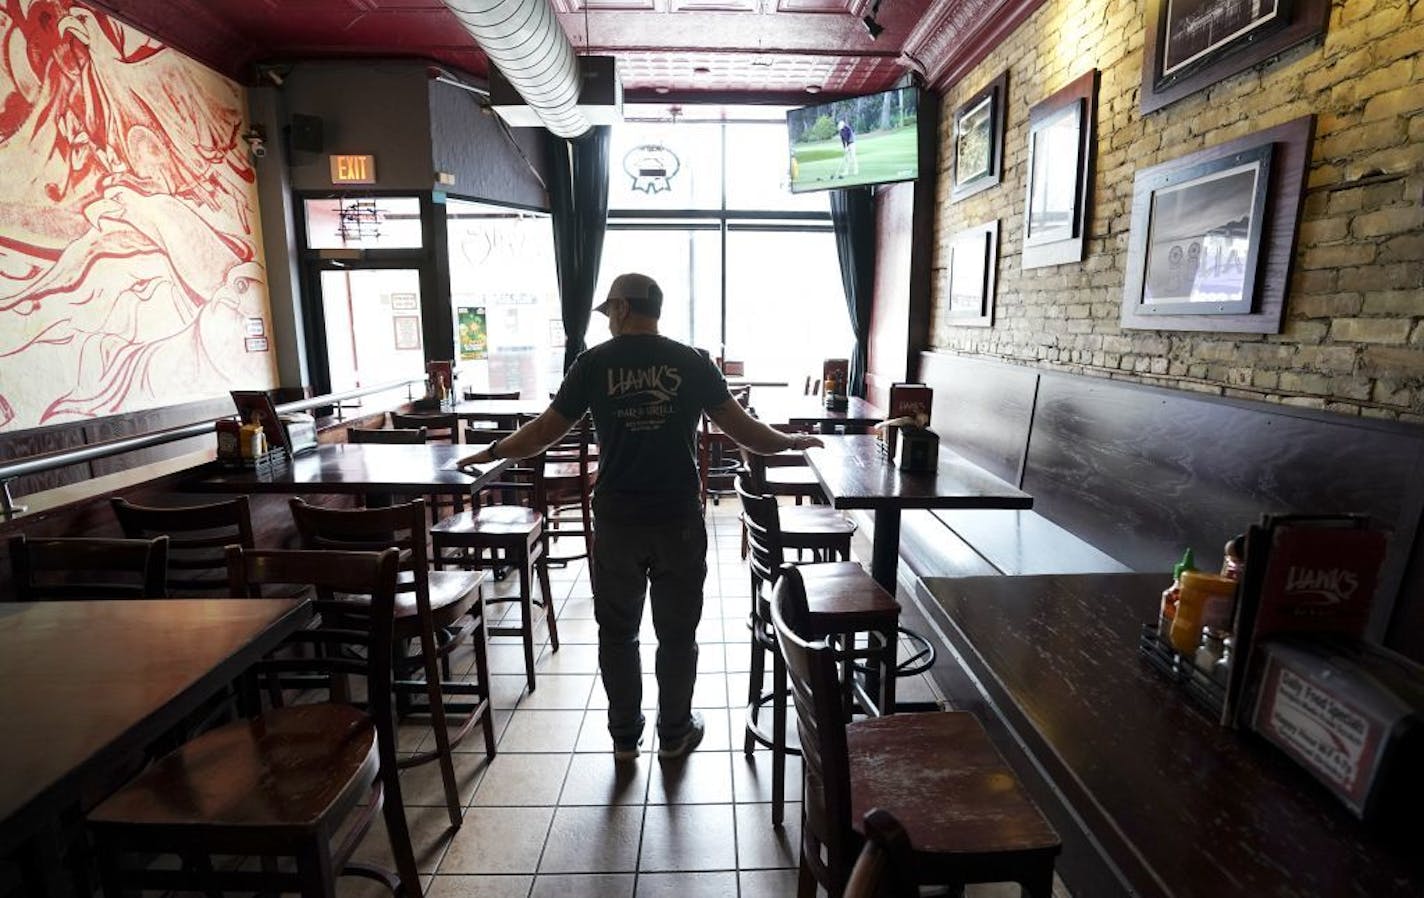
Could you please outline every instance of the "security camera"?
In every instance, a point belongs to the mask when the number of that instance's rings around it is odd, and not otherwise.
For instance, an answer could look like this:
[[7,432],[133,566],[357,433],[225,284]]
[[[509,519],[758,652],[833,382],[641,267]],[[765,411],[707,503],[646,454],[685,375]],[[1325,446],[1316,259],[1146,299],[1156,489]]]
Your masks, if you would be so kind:
[[267,153],[267,148],[265,142],[265,135],[260,128],[253,127],[240,136],[248,143],[251,155],[256,159],[260,159],[265,157]]

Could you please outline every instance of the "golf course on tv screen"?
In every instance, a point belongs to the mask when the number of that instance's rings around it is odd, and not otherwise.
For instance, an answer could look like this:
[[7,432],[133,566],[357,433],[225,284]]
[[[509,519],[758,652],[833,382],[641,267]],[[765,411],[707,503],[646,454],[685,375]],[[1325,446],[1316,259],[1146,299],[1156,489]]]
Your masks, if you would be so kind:
[[911,86],[860,97],[845,99],[787,111],[790,154],[791,188],[793,193],[915,179],[917,175],[917,90]]

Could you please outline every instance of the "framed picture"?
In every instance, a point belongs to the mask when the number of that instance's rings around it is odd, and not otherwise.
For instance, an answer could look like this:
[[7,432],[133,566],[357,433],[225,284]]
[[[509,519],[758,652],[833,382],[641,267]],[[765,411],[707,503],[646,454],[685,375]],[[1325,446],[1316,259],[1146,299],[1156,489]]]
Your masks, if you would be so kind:
[[1095,113],[1098,72],[1092,69],[1030,109],[1022,268],[1027,269],[1082,261],[1084,249],[1088,210],[1090,205],[1095,134]]
[[1140,171],[1135,176],[1121,321],[1125,328],[1275,333],[1279,331],[1305,182],[1314,117],[1306,117]]
[[945,315],[949,324],[960,326],[990,327],[993,323],[993,305],[996,276],[998,224],[997,220],[965,229],[956,234],[950,244],[948,306]]
[[1323,35],[1330,7],[1330,0],[1148,0],[1141,104],[1142,112],[1147,114],[1252,66],[1295,45]]
[[391,311],[419,312],[420,308],[420,304],[418,295],[413,293],[393,293],[391,296]]
[[417,350],[422,348],[421,335],[421,320],[419,316],[395,315],[393,319],[394,337],[394,347],[396,351]]
[[954,159],[953,163],[951,201],[957,201],[998,184],[1001,180],[1004,119],[1007,100],[1007,70],[956,110],[954,118]]

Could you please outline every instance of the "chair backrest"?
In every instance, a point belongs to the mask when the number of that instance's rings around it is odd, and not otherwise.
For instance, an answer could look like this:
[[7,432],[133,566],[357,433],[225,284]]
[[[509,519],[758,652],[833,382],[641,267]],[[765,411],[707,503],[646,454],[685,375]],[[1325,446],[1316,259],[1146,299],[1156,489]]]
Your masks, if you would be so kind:
[[464,394],[464,400],[469,401],[498,400],[517,400],[521,398],[520,390],[514,390],[505,392],[477,392],[469,391]]
[[423,427],[404,429],[379,429],[351,427],[347,429],[347,441],[356,444],[378,444],[419,445],[427,442],[427,430]]
[[[377,732],[383,759],[395,757],[394,716],[391,708],[394,612],[399,553],[395,548],[376,552],[285,550],[251,550],[233,546],[226,551],[230,591],[237,596],[261,597],[264,586],[281,586],[288,592],[292,586],[312,587],[318,597],[313,604],[320,623],[289,636],[288,643],[309,646],[309,651],[285,653],[258,663],[258,675],[281,677],[317,675],[337,699],[341,695],[347,675],[363,676],[366,681],[365,694]],[[369,603],[329,600],[329,596],[336,594],[369,596]],[[360,648],[360,652],[341,651],[345,647]]]
[[215,591],[225,596],[229,594],[225,546],[236,545],[249,549],[256,548],[248,498],[240,495],[232,500],[194,506],[172,507],[154,507],[135,505],[122,498],[112,498],[111,505],[125,536],[131,539],[149,539],[159,536],[168,536],[167,594],[175,597]]
[[[772,625],[787,670],[795,707],[805,777],[804,824],[828,851],[824,867],[830,882],[844,884],[854,861],[855,848],[852,834],[849,760],[842,703],[834,651],[823,640],[809,641],[803,637],[809,613],[804,585],[799,571],[790,564],[781,567],[771,606]],[[821,861],[808,858],[814,868]]]
[[557,466],[545,471],[548,479],[556,482],[548,484],[551,489],[559,491],[561,487],[578,486],[582,489],[591,489],[591,449],[594,438],[590,415],[585,414],[567,433],[546,450],[546,463],[550,466]]
[[426,429],[426,442],[455,444],[458,442],[460,425],[458,416],[452,413],[432,413],[404,414],[392,412],[390,415],[392,427],[396,429]]
[[151,539],[68,538],[29,538],[22,534],[10,538],[9,545],[14,587],[17,600],[164,598],[169,538],[162,536]]
[[815,396],[819,395],[821,384],[821,378],[815,375],[807,375],[803,387],[803,394],[807,396]]
[[767,465],[765,456],[752,452],[744,447],[740,447],[739,451],[742,458],[748,489],[757,494],[766,494],[766,473]]
[[743,508],[743,518],[747,532],[748,550],[748,565],[759,582],[771,584],[776,582],[781,568],[785,561],[779,519],[779,508],[775,497],[752,490],[744,477],[740,475],[735,480],[735,487]]
[[[487,483],[474,492],[476,496],[499,497],[501,504],[517,504],[542,510],[546,501],[545,490],[545,466],[547,453],[542,452],[534,456],[514,461],[498,474],[498,480]],[[509,436],[515,431],[509,430],[467,430],[467,442],[473,445],[483,445]]]
[[913,851],[908,836],[899,821],[889,812],[876,807],[864,815],[863,820],[866,842],[851,872],[842,898],[918,898],[919,891],[912,875]]
[[412,572],[409,580],[401,578],[396,587],[397,593],[414,592],[418,606],[428,611],[429,595],[429,571],[428,538],[425,522],[426,506],[424,499],[418,498],[408,503],[386,507],[361,509],[337,509],[311,505],[294,496],[289,502],[303,549],[370,552],[394,548],[400,551],[399,570]]

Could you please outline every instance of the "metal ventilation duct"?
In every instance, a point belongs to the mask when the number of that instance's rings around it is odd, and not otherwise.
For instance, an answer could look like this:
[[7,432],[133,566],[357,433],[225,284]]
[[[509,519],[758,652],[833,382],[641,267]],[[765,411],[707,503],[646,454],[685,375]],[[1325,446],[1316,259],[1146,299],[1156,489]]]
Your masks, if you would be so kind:
[[591,123],[578,107],[581,86],[578,59],[548,0],[443,0],[508,82],[513,86],[550,132],[563,138],[576,138],[590,129]]

